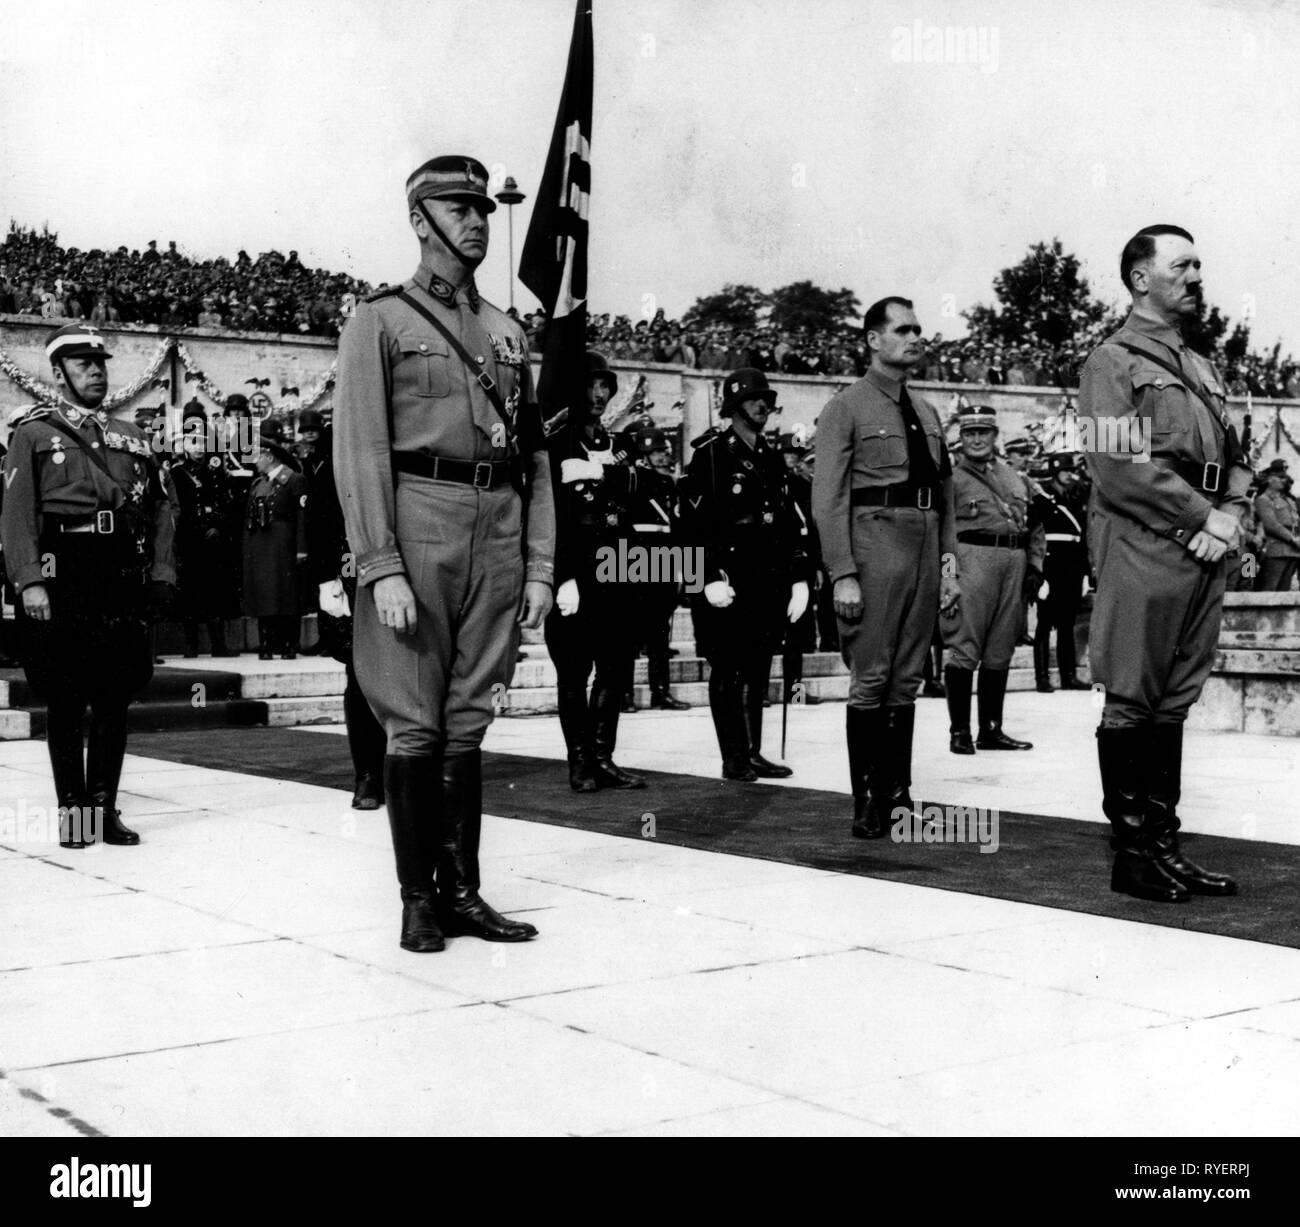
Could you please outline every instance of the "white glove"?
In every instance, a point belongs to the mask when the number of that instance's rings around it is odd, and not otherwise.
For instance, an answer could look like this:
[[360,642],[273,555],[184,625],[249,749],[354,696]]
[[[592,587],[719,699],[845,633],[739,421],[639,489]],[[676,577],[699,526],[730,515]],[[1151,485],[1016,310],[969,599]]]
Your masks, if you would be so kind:
[[337,579],[319,585],[319,607],[323,613],[336,618],[342,618],[350,615],[350,606],[341,581]]
[[603,467],[595,461],[576,458],[568,458],[561,461],[561,470],[562,484],[570,484],[584,480],[599,481],[603,478]]
[[1049,595],[1050,589],[1050,584],[1044,579],[1037,592],[1037,599],[1040,601],[1046,601]]
[[805,581],[798,581],[792,585],[790,600],[786,612],[787,620],[791,623],[795,623],[803,616],[807,609],[809,601],[809,587]]
[[580,600],[578,587],[575,579],[570,579],[563,582],[556,593],[555,604],[562,616],[570,616],[578,611]]
[[733,603],[735,596],[735,592],[725,580],[718,580],[705,585],[704,592],[707,601],[712,607],[721,609],[729,607]]

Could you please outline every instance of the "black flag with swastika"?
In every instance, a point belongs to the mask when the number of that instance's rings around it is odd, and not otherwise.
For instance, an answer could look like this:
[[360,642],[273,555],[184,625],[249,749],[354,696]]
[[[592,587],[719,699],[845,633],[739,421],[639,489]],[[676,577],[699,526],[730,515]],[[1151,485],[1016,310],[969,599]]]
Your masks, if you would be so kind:
[[544,422],[569,409],[575,418],[586,409],[586,369],[588,225],[593,84],[592,0],[578,0],[564,85],[547,160],[521,258],[519,279],[537,296],[547,314],[538,397]]

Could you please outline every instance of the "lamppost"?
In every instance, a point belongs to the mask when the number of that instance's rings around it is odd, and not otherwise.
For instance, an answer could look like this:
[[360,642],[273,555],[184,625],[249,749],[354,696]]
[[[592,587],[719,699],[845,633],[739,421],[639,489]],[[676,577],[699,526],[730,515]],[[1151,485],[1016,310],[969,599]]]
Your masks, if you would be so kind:
[[513,256],[513,207],[525,199],[525,194],[520,191],[514,177],[506,177],[502,190],[495,194],[495,200],[508,206],[509,291],[509,305],[512,312],[514,308],[513,291],[515,276],[515,268]]

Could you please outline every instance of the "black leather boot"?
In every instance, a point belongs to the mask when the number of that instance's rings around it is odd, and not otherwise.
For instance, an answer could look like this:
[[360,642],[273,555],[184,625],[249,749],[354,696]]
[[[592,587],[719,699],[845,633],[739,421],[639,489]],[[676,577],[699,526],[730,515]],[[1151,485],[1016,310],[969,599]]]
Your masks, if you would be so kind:
[[1155,857],[1147,830],[1145,777],[1146,759],[1150,752],[1149,727],[1104,728],[1097,729],[1098,756],[1103,794],[1103,811],[1112,825],[1111,849],[1116,853],[1110,882],[1113,891],[1152,901],[1173,903],[1188,902],[1191,896],[1186,887],[1169,873]]
[[846,731],[854,805],[853,838],[880,839],[887,833],[888,786],[882,764],[888,748],[887,716],[884,708],[866,709],[848,706],[846,710]]
[[122,824],[116,804],[127,739],[127,710],[125,706],[104,708],[93,704],[87,748],[86,777],[88,800],[101,830],[103,842],[110,845],[133,846],[140,843],[140,835]]
[[741,710],[748,747],[748,761],[757,778],[788,778],[794,774],[789,767],[772,762],[761,755],[763,711],[763,698],[768,686],[752,683],[741,686]]
[[443,757],[441,778],[442,790],[442,833],[437,865],[437,894],[442,927],[447,936],[476,936],[488,941],[521,942],[537,936],[537,928],[526,922],[510,920],[500,914],[481,898],[478,854],[481,829],[482,786],[481,781],[481,751],[475,750]]
[[88,803],[82,730],[84,707],[77,704],[56,704],[47,707],[47,747],[51,763],[58,809],[60,846],[69,849],[83,849],[97,840],[92,810]]
[[183,624],[183,629],[185,644],[184,657],[188,659],[197,657],[199,653],[199,628],[196,620],[186,620]]
[[603,686],[597,682],[592,691],[591,702],[593,757],[593,773],[600,787],[620,789],[640,789],[646,787],[643,777],[624,771],[613,762],[612,755],[614,751],[620,712],[621,695],[618,690]]
[[978,750],[1032,750],[1032,743],[1011,738],[1002,731],[1003,708],[1009,671],[1005,669],[997,670],[981,667],[977,694],[980,731],[975,743]]
[[690,705],[676,699],[671,695],[669,677],[669,664],[667,656],[654,649],[648,649],[647,657],[648,665],[648,678],[651,696],[650,705],[651,709],[679,711],[688,709]]
[[434,875],[441,838],[441,782],[439,762],[435,756],[406,757],[389,755],[384,760],[384,789],[403,908],[400,941],[401,948],[418,953],[442,951],[445,947],[444,935],[438,919]]
[[1050,678],[1050,628],[1044,628],[1049,630],[1049,634],[1036,634],[1034,642],[1033,652],[1036,686],[1036,690],[1041,693],[1051,693],[1055,691]]
[[274,659],[273,644],[274,636],[273,619],[268,617],[259,617],[258,620],[259,660],[270,660]]
[[1205,870],[1188,859],[1181,851],[1177,833],[1181,825],[1176,812],[1181,793],[1183,724],[1155,723],[1150,728],[1150,750],[1146,763],[1148,789],[1146,811],[1150,843],[1154,856],[1163,869],[1195,895],[1230,896],[1237,894],[1237,884],[1231,877]]
[[749,760],[749,748],[742,709],[742,690],[739,678],[730,671],[711,666],[709,681],[710,708],[722,758],[722,779],[738,782],[754,782],[758,777]]
[[600,786],[596,778],[593,761],[594,751],[592,744],[590,717],[585,683],[576,686],[571,683],[562,683],[557,690],[557,706],[562,731],[566,744],[570,784],[574,791],[588,793],[597,791]]
[[1072,626],[1059,631],[1057,637],[1057,658],[1060,675],[1061,690],[1089,690],[1090,686],[1077,678],[1077,665]]
[[354,767],[355,788],[351,807],[363,811],[378,810],[384,803],[383,780],[386,736],[362,692],[349,662],[346,669],[346,680],[343,703],[348,743]]
[[887,782],[887,805],[885,813],[891,826],[900,816],[894,812],[900,808],[914,813],[914,803],[910,792],[915,710],[914,704],[885,707]]
[[225,623],[220,619],[214,619],[207,622],[212,656],[216,658],[226,658],[239,654],[229,648],[227,643]]
[[945,668],[946,697],[950,718],[950,752],[963,755],[974,755],[975,751],[970,732],[970,720],[973,672],[950,665]]

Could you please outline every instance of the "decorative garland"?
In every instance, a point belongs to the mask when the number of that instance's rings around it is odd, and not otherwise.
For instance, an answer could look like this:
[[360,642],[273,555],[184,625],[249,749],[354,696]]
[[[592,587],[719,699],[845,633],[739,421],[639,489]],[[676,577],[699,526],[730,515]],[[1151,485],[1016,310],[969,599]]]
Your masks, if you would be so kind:
[[[109,413],[126,405],[146,390],[157,376],[173,348],[190,379],[197,379],[200,391],[219,407],[224,408],[229,397],[208,379],[183,343],[171,337],[164,337],[144,370],[132,382],[106,398],[103,407]],[[4,350],[0,350],[0,372],[32,398],[37,405],[62,405],[69,408],[78,408],[65,399],[55,386],[29,374],[16,364]],[[337,377],[337,357],[326,371],[308,390],[306,395],[298,396],[296,407],[290,398],[282,399],[272,412],[287,413],[295,408],[299,411],[316,406],[332,391]]]

